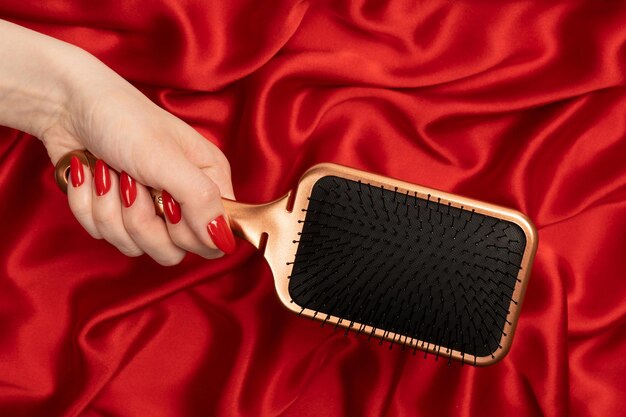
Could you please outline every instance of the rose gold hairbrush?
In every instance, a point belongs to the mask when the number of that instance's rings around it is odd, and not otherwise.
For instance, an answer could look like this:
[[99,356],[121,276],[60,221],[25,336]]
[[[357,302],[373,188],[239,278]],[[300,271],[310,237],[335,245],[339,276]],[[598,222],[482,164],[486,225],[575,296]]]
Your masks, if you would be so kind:
[[[233,232],[259,249],[271,267],[278,296],[284,306],[298,314],[330,324],[369,338],[376,337],[407,349],[418,350],[475,365],[489,365],[501,359],[510,349],[537,244],[536,231],[529,219],[517,211],[335,164],[325,163],[314,166],[303,174],[296,188],[280,199],[261,205],[251,205],[223,199]],[[66,190],[71,156],[75,155],[92,170],[96,159],[86,151],[75,151],[61,158],[56,167],[56,179],[61,189]],[[162,212],[160,192],[152,191],[157,211]]]

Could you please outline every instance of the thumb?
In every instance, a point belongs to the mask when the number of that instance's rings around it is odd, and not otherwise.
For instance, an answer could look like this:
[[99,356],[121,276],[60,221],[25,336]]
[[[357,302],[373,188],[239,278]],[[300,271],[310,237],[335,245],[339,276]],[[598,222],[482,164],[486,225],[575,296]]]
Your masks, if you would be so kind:
[[152,159],[150,165],[152,169],[147,169],[150,178],[146,178],[146,183],[158,189],[166,191],[180,207],[180,211],[185,222],[200,242],[209,247],[219,249],[225,253],[232,253],[235,248],[235,243],[221,199],[222,195],[226,197],[233,197],[229,169],[218,164],[202,167],[197,166],[187,158],[181,150],[163,153],[167,158],[159,158],[158,162]]

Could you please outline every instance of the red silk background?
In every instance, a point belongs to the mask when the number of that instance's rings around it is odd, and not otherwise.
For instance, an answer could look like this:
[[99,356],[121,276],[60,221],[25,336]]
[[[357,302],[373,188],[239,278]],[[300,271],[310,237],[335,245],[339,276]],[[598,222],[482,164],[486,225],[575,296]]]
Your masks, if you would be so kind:
[[336,332],[291,314],[277,301],[269,268],[251,246],[240,241],[236,254],[212,262],[190,256],[178,267],[162,268],[145,257],[128,260],[105,242],[92,240],[73,218],[63,195],[56,188],[46,151],[37,140],[10,129],[0,129],[0,222],[2,226],[0,288],[0,415],[7,416],[466,416],[619,416],[626,407],[626,3],[594,1],[530,2],[295,1],[291,0],[34,2],[0,1],[0,17],[67,41],[90,51],[163,107],[186,121],[222,149],[231,162],[235,193],[242,202],[265,202],[285,194],[311,164],[332,161],[525,211],[537,226],[540,242],[514,343],[508,357],[490,368],[476,368],[427,359]]

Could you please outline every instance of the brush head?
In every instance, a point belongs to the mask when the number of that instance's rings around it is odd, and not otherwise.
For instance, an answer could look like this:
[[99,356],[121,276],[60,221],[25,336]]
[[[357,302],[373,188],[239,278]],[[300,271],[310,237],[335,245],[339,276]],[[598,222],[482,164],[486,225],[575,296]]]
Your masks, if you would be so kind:
[[498,359],[497,351],[503,348],[503,341],[513,329],[513,313],[519,301],[514,294],[521,281],[520,272],[527,244],[525,231],[514,222],[481,213],[433,195],[374,185],[337,176],[324,176],[315,182],[308,198],[308,207],[301,209],[305,217],[299,221],[302,225],[288,287],[291,299],[303,309],[314,311],[313,317],[323,320],[338,316],[338,323],[360,334],[381,336],[398,345],[449,357],[476,364],[478,358],[487,358],[487,363]]

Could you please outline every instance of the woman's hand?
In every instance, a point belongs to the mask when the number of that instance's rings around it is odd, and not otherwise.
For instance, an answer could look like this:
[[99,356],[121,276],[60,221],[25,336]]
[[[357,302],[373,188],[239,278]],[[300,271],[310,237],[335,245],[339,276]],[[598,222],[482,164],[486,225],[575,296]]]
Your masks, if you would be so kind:
[[[70,45],[5,22],[0,22],[0,57],[11,58],[10,65],[0,60],[0,76],[5,76],[10,88],[0,85],[0,110],[10,112],[0,119],[0,123],[22,129],[39,137],[46,147],[53,163],[72,150],[87,149],[99,158],[94,175],[76,160],[72,161],[68,197],[71,210],[81,224],[93,237],[106,239],[126,255],[137,256],[146,253],[161,264],[170,265],[180,262],[187,250],[212,259],[235,249],[234,238],[226,220],[220,196],[234,198],[228,161],[219,149],[178,118],[158,107],[131,85],[91,55]],[[165,222],[155,214],[151,197],[146,187],[164,190]],[[24,56],[24,46],[31,56]],[[19,49],[12,49],[12,45],[21,45]]]

